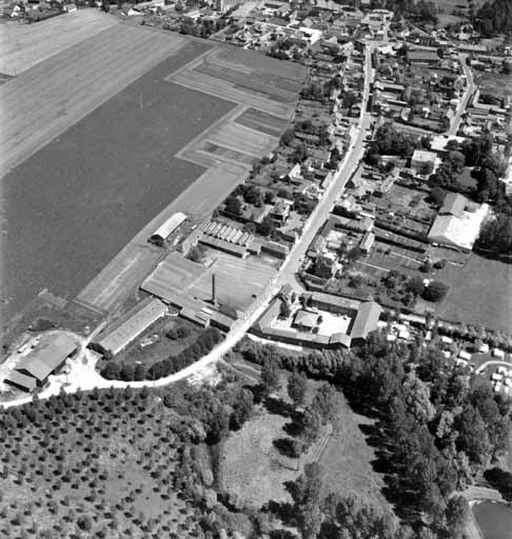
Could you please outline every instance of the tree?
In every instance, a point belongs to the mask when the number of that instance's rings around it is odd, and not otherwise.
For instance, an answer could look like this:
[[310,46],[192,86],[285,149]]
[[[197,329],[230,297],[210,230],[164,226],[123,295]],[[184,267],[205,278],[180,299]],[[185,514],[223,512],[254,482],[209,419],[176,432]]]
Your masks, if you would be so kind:
[[198,245],[197,245],[191,248],[188,253],[187,256],[188,259],[194,262],[201,262],[201,261],[203,257],[203,253],[201,249]]
[[431,281],[428,286],[426,286],[424,290],[423,297],[426,301],[436,302],[440,302],[445,296],[448,290],[448,286],[441,282],[437,281]]
[[231,418],[231,423],[234,429],[238,429],[250,418],[254,405],[253,396],[252,392],[247,389],[242,388],[234,405],[233,412]]
[[276,362],[271,358],[265,358],[261,370],[261,376],[263,389],[265,394],[269,394],[276,390],[279,386],[279,377]]
[[307,384],[307,380],[305,376],[299,372],[295,371],[288,377],[287,388],[287,392],[295,407],[302,406],[300,405],[304,404],[305,399]]
[[334,420],[338,404],[338,396],[332,384],[328,383],[324,383],[316,392],[312,404],[312,409],[318,413],[323,423]]
[[225,204],[225,212],[232,215],[236,216],[240,216],[242,212],[242,204],[239,199],[235,196],[231,196],[226,199]]
[[301,423],[302,431],[301,435],[307,445],[311,444],[317,437],[319,433],[322,422],[319,414],[311,408],[307,407],[304,411],[302,415]]
[[121,367],[118,362],[113,361],[109,361],[105,366],[101,372],[101,376],[109,380],[119,380],[120,378]]
[[271,217],[269,216],[265,216],[262,221],[256,225],[256,232],[261,235],[265,237],[271,236],[273,233],[275,229],[275,225]]
[[470,509],[467,500],[462,496],[458,495],[453,497],[447,502],[446,513],[447,526],[450,533],[450,537],[457,539],[463,536],[465,528],[466,528],[470,514]]
[[438,186],[434,186],[430,193],[429,198],[436,206],[440,207],[443,203],[446,195],[446,191],[445,190]]
[[425,287],[423,278],[419,277],[420,276],[417,276],[410,278],[406,285],[406,289],[411,292],[416,296],[420,296],[423,294]]
[[279,318],[284,320],[285,319],[289,318],[291,314],[291,309],[289,304],[287,300],[282,300],[280,304]]

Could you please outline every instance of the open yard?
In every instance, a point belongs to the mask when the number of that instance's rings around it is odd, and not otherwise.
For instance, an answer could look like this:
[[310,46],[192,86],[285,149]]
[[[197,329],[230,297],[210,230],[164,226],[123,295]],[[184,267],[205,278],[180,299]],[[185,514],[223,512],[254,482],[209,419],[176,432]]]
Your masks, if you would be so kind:
[[445,299],[436,310],[437,315],[448,320],[457,321],[503,330],[507,332],[512,332],[512,296],[510,292],[512,288],[512,266],[498,261],[485,259],[473,253],[463,268],[458,268],[447,266],[443,272],[438,274],[437,278],[451,286]]
[[206,273],[190,288],[190,294],[206,301],[211,300],[211,273],[215,274],[217,301],[222,305],[227,305],[241,311],[247,309],[254,299],[263,289],[275,274],[275,269],[255,256],[242,259],[217,250],[207,249],[205,259],[216,261],[210,272]]

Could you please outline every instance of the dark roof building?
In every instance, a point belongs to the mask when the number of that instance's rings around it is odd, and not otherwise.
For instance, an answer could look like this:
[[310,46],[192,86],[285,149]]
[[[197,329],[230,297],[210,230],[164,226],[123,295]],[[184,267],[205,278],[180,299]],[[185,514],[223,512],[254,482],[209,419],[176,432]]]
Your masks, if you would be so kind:
[[16,370],[25,375],[33,378],[40,386],[44,383],[50,374],[54,372],[77,350],[78,346],[76,340],[66,333],[52,333],[47,335],[43,335],[38,345],[25,356],[17,365]]
[[103,349],[111,351],[115,355],[127,346],[132,341],[152,324],[157,320],[165,315],[168,307],[161,301],[155,298],[147,298],[139,303],[114,324],[105,330],[97,342]]
[[32,391],[37,387],[37,383],[36,379],[31,376],[25,375],[18,371],[13,370],[4,381],[9,384],[17,388],[28,392]]
[[373,301],[362,303],[359,308],[351,328],[350,333],[352,343],[357,344],[367,339],[369,333],[378,329],[378,323],[383,309],[379,304]]

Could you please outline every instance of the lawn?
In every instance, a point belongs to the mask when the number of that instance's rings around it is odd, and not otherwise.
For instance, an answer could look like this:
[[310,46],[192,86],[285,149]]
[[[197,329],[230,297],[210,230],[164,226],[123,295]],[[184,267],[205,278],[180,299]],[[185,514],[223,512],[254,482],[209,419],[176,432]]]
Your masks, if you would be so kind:
[[5,308],[5,319],[20,310],[42,287],[64,297],[73,296],[104,267],[107,262],[140,230],[202,174],[203,167],[173,157],[182,147],[232,108],[232,103],[164,81],[166,76],[208,48],[206,44],[189,41],[177,56],[171,56],[65,132],[4,177],[3,199],[7,209],[7,233],[4,243],[3,297],[10,297],[10,303]]
[[512,297],[510,293],[512,289],[512,266],[498,261],[485,259],[473,253],[462,269],[447,266],[443,272],[438,274],[437,278],[451,286],[445,299],[436,309],[437,315],[448,320],[464,322],[470,324],[512,332]]

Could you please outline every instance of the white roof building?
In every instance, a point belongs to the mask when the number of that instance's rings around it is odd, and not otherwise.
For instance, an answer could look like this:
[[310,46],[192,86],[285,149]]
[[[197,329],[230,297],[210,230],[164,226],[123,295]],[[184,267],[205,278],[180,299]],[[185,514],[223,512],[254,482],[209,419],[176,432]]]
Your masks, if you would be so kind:
[[188,218],[185,214],[181,212],[175,213],[160,226],[151,237],[150,240],[163,242]]
[[[486,203],[480,206],[469,202],[466,198],[466,204],[459,208],[458,212],[441,212],[436,218],[428,234],[428,239],[430,243],[443,245],[468,252],[472,250],[474,244],[479,234],[481,226],[489,211],[489,207]],[[458,198],[464,198],[459,195]]]

